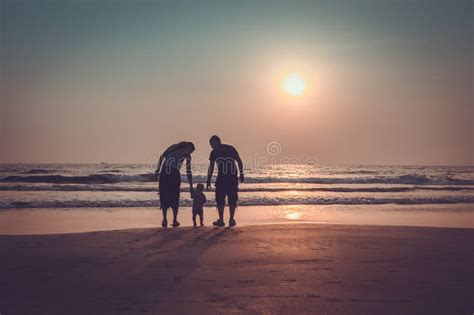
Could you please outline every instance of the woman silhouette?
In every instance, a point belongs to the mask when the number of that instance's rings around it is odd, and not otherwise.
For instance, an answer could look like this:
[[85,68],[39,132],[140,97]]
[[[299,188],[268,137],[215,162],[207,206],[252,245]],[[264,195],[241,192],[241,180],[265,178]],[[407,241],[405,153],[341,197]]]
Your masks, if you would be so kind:
[[171,207],[173,211],[173,222],[172,226],[176,227],[180,225],[177,219],[179,204],[181,178],[180,169],[184,160],[186,160],[186,172],[188,181],[190,185],[190,192],[192,197],[193,191],[191,164],[191,154],[195,149],[194,143],[184,141],[179,143],[172,145],[166,149],[164,153],[160,156],[156,171],[159,183],[160,206],[162,210],[163,216],[162,227],[168,227],[167,214],[167,210]]

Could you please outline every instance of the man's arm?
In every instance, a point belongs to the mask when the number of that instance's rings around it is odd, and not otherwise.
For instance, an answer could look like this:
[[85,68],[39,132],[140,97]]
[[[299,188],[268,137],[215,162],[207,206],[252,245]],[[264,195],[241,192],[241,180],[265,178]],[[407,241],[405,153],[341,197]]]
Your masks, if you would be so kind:
[[240,182],[244,182],[244,174],[243,163],[237,150],[235,150],[236,155],[236,159],[235,157],[239,170],[239,178]]
[[208,174],[206,188],[208,190],[212,189],[211,188],[211,182],[214,170],[214,168],[215,160],[211,158],[210,163],[208,170]]

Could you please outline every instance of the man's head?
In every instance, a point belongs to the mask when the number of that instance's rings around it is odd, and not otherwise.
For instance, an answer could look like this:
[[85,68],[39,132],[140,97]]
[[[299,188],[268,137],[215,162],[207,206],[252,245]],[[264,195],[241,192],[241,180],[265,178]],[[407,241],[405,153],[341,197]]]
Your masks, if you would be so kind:
[[214,149],[221,144],[221,140],[217,135],[213,135],[210,139],[209,142],[212,148]]

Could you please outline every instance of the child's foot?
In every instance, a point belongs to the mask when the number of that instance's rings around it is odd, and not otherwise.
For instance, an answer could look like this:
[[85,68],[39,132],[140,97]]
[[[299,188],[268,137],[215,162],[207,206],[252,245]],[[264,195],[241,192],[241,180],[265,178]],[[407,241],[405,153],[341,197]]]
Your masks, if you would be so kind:
[[236,225],[236,221],[233,219],[232,218],[229,222],[229,226],[232,227]]
[[173,227],[177,227],[181,225],[180,224],[178,221],[174,221],[172,225]]
[[167,220],[163,220],[162,223],[162,227],[167,227],[168,225],[168,221]]
[[223,220],[218,219],[218,220],[212,223],[214,224],[212,225],[221,227],[225,226],[225,224]]

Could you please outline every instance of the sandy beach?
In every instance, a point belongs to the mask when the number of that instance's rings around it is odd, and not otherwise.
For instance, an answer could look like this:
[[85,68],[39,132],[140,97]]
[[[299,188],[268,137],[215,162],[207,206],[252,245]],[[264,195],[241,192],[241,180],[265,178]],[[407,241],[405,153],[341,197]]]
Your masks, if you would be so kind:
[[175,315],[252,314],[273,315],[408,315],[474,315],[474,27],[474,0],[436,0],[334,1],[312,0],[245,1],[81,0],[71,1],[0,0],[0,315]]
[[306,224],[281,224],[230,228],[194,228],[164,229],[150,228],[69,234],[0,236],[0,247],[2,262],[0,281],[0,313],[7,314],[221,314],[471,314],[473,310],[474,256],[472,245],[474,241],[474,229]]

